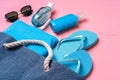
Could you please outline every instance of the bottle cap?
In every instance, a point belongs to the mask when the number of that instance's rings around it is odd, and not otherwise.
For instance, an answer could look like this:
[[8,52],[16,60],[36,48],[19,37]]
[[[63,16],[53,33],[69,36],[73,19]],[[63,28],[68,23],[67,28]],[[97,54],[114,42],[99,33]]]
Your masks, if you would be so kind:
[[81,21],[86,19],[85,15],[83,13],[79,13],[78,15],[77,13],[77,16]]
[[47,6],[51,8],[52,9],[54,5],[54,4],[50,2],[46,2],[49,4]]

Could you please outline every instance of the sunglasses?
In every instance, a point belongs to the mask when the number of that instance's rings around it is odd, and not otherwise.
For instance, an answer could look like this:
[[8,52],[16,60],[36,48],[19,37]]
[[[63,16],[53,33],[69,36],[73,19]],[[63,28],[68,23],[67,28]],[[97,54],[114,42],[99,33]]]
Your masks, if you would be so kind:
[[27,16],[31,15],[33,10],[32,9],[30,5],[26,5],[28,6],[25,6],[20,9],[20,13],[19,13],[16,11],[12,11],[6,14],[5,13],[5,18],[8,20],[6,21],[13,22],[18,19],[18,15],[21,14],[25,15],[23,16]]

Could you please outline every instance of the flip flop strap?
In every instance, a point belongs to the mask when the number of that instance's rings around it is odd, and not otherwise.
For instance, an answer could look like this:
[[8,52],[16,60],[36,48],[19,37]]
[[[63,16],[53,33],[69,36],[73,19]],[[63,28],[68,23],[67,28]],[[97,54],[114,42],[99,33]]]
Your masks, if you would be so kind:
[[80,46],[76,49],[76,51],[79,50],[84,49],[85,42],[87,38],[86,37],[82,37],[80,42]]
[[44,65],[44,70],[45,72],[49,71],[49,67],[50,69],[49,65],[51,60],[53,56],[53,53],[51,48],[46,42],[39,40],[19,40],[21,41],[17,41],[9,43],[4,43],[3,46],[8,49],[9,48],[17,47],[17,46],[31,44],[36,44],[43,45],[48,51],[48,55],[44,61],[43,67]]
[[79,73],[80,69],[80,67],[81,63],[79,59],[78,59],[72,58],[74,59],[66,59],[58,62],[77,62],[77,66],[75,72],[78,73]]
[[72,37],[70,37],[61,39],[58,43],[56,47],[57,51],[58,50],[61,44],[65,42],[71,41],[75,41],[80,40],[80,46],[76,49],[78,50],[83,48],[84,46],[84,40],[85,42],[87,38],[81,35],[78,36]]

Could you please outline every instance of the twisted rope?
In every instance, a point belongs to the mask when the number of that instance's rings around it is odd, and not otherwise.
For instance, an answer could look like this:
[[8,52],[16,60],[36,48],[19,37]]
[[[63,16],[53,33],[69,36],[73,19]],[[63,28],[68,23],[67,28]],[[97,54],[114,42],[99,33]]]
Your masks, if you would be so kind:
[[49,71],[49,67],[50,69],[49,65],[51,60],[53,56],[53,53],[51,48],[46,42],[39,40],[19,40],[21,41],[17,41],[9,43],[4,43],[3,46],[8,49],[9,48],[11,48],[19,46],[25,44],[23,45],[32,44],[37,44],[42,45],[47,49],[48,53],[48,55],[45,60],[43,66],[44,66],[44,70],[45,72]]

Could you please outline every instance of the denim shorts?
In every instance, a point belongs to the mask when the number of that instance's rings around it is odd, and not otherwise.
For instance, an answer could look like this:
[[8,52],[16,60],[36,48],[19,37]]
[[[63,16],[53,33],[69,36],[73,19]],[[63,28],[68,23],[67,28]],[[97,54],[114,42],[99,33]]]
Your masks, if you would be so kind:
[[6,43],[15,41],[15,39],[8,35],[2,32],[0,34],[0,80],[86,80],[84,79],[86,78],[82,77],[73,71],[64,66],[53,60],[51,61],[50,66],[50,70],[47,72],[44,71],[43,67],[43,63],[45,58],[41,56],[35,52],[31,50],[24,46],[22,46],[10,49],[6,49],[3,47],[3,43]]

